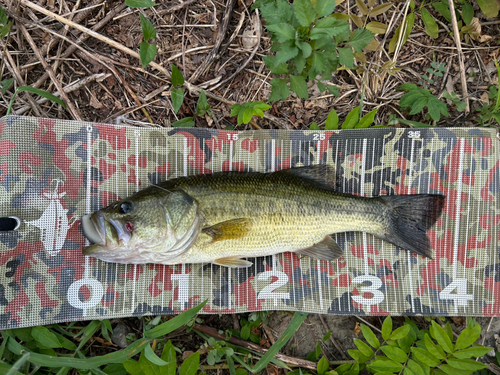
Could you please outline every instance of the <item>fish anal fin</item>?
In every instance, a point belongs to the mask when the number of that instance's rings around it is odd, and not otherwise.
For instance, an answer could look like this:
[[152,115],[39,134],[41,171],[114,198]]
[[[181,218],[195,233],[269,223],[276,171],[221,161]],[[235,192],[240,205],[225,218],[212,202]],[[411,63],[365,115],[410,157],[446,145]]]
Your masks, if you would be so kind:
[[212,243],[218,241],[234,239],[238,239],[244,237],[251,229],[252,225],[251,220],[244,218],[240,218],[238,219],[234,219],[218,223],[212,226],[205,228],[203,228],[202,232],[212,237]]
[[316,259],[330,261],[337,259],[344,255],[343,251],[335,241],[327,234],[323,240],[307,248],[296,251],[299,254],[308,256]]
[[250,267],[253,263],[249,261],[240,258],[234,257],[226,257],[224,258],[220,258],[213,261],[214,264],[231,268],[245,268]]

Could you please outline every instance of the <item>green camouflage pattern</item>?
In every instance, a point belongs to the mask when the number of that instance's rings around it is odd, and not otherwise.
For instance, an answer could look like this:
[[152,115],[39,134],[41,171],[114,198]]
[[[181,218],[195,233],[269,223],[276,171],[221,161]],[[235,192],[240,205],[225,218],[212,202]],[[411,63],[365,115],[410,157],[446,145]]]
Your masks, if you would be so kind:
[[[203,313],[232,313],[262,310],[291,310],[321,313],[359,315],[448,315],[499,316],[500,289],[499,230],[499,143],[497,130],[480,128],[371,129],[334,131],[290,131],[282,130],[236,131],[196,128],[145,128],[38,118],[9,116],[0,119],[0,228],[7,223],[15,223],[17,227],[0,229],[0,329],[48,324],[64,321],[178,313],[208,299]],[[435,255],[434,260],[417,256],[363,233],[346,233],[333,236],[346,253],[344,257],[330,263],[288,253],[252,259],[254,265],[246,269],[230,269],[209,264],[161,265],[117,265],[82,256],[81,251],[86,244],[80,225],[80,215],[94,211],[149,185],[180,176],[233,170],[267,172],[299,166],[326,163],[334,167],[338,191],[367,196],[425,193],[446,194],[445,209],[440,219],[428,233]]]

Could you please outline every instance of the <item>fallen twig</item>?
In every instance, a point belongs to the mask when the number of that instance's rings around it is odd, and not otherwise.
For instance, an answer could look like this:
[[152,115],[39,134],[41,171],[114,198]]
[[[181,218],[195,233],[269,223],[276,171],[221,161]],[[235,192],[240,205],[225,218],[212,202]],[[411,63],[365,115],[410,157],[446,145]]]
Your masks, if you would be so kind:
[[[227,341],[225,335],[219,334],[217,330],[213,328],[196,324],[194,324],[193,328],[201,332],[222,340],[225,340],[232,344],[257,352],[261,354],[265,354],[268,350],[260,346],[243,340],[235,337],[230,337]],[[313,370],[316,370],[317,364],[311,361],[305,360],[298,358],[288,356],[278,353],[275,358],[285,363],[296,366]]]
[[463,52],[461,47],[460,34],[458,27],[453,0],[448,0],[453,30],[453,34],[455,42],[457,48],[459,64],[461,81],[462,94],[462,98],[466,104],[465,113],[468,114],[470,110],[469,103],[467,85],[467,80],[465,72],[464,61],[464,57]]
[[197,79],[206,71],[213,61],[216,56],[226,34],[234,4],[236,0],[228,0],[221,25],[215,41],[214,46],[208,57],[203,62],[198,69],[194,72],[189,81],[192,83],[196,83]]

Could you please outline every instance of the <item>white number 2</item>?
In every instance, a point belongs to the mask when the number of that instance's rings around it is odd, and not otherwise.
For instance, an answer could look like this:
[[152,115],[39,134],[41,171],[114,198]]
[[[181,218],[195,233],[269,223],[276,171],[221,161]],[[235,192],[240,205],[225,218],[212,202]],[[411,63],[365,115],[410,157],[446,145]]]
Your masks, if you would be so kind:
[[[367,281],[372,284],[369,286],[364,286],[360,287],[360,295],[352,296],[352,299],[356,302],[363,305],[375,305],[381,303],[384,299],[384,294],[378,289],[382,287],[382,281],[377,277],[370,275],[362,275],[358,276],[352,280],[352,283],[357,284],[361,284]],[[371,293],[373,297],[368,299],[363,297],[363,293]]]
[[285,285],[288,281],[288,276],[286,273],[279,271],[265,271],[258,275],[257,279],[262,281],[267,280],[271,277],[276,277],[279,279],[264,287],[257,295],[257,299],[290,299],[290,292],[273,292],[278,288]]
[[[466,306],[468,301],[472,301],[475,297],[471,294],[467,294],[467,279],[457,279],[453,281],[447,286],[439,294],[439,298],[443,300],[453,300],[456,306]],[[457,293],[452,293],[455,289]]]

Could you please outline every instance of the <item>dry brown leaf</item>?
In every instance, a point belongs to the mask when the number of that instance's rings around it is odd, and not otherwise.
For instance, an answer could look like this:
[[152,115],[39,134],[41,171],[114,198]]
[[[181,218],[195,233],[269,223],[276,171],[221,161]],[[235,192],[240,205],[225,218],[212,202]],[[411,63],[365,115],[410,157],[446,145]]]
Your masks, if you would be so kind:
[[96,95],[91,94],[90,105],[91,106],[96,109],[100,109],[104,107],[97,99],[95,96]]
[[466,320],[464,317],[450,317],[455,324],[456,325],[461,327],[465,326]]
[[182,357],[183,361],[187,359],[187,358],[195,352],[192,351],[186,351],[182,353]]
[[366,29],[367,29],[376,34],[385,34],[385,31],[386,33],[388,27],[386,24],[379,22],[370,22],[366,25]]
[[356,335],[357,337],[361,332],[361,328],[359,322],[356,322],[355,329],[354,327],[354,332]]
[[481,35],[482,29],[481,30],[481,25],[478,18],[474,16],[471,22],[468,26],[466,26],[462,27],[462,32],[467,34],[475,40],[481,42],[479,43],[483,43],[493,38],[489,35]]
[[363,15],[367,15],[369,13],[369,9],[368,8],[364,3],[362,0],[356,0],[356,5],[357,3],[358,8]]
[[364,23],[363,18],[355,15],[353,14],[351,14],[350,17],[355,24],[360,28],[362,28]]
[[384,3],[372,9],[370,13],[370,17],[374,17],[379,15],[389,10],[393,5],[393,3]]
[[483,92],[480,96],[480,101],[484,104],[489,104],[489,93],[487,92]]

